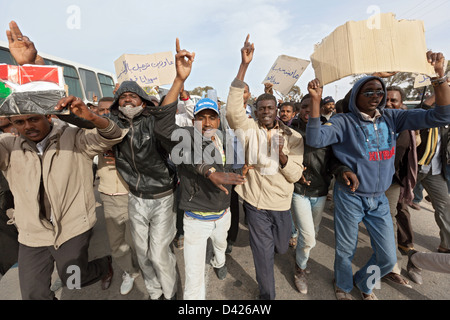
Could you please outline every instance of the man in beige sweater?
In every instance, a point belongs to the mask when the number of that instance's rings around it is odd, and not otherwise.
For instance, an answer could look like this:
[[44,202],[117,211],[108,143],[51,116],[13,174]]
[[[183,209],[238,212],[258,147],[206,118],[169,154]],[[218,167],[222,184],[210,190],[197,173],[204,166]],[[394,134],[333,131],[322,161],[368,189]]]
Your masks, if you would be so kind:
[[300,179],[303,169],[303,152],[304,148],[302,136],[277,120],[277,102],[275,96],[268,94],[264,94],[257,98],[256,111],[257,121],[248,118],[243,107],[244,78],[247,69],[253,57],[254,45],[248,42],[248,35],[241,53],[241,63],[238,74],[231,86],[227,102],[227,119],[229,124],[241,141],[244,147],[247,165],[252,168],[247,174],[247,180],[245,184],[236,186],[236,192],[243,198],[247,216],[247,220],[250,233],[250,245],[252,250],[261,299],[275,299],[274,258],[275,253],[285,253],[288,249],[291,230],[291,221],[290,208],[294,187],[294,183]]

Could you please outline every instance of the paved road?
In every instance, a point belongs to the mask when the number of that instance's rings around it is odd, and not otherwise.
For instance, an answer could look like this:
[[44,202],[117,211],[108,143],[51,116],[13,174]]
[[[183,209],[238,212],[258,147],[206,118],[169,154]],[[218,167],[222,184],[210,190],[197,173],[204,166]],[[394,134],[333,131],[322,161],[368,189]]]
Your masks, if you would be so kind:
[[[293,278],[295,263],[294,250],[290,249],[288,253],[275,256],[275,269],[277,300],[335,300],[332,284],[333,274],[334,248],[333,217],[331,207],[332,203],[328,202],[317,240],[317,246],[312,250],[308,267],[311,271],[308,276],[309,286],[308,294],[304,295],[299,293],[295,288]],[[218,280],[212,268],[207,263],[207,292],[206,296],[208,300],[256,300],[258,296],[258,289],[255,277],[255,271],[248,239],[249,233],[241,214],[241,221],[238,239],[231,254],[227,255],[228,277],[222,281]],[[450,300],[450,275],[435,273],[424,270],[423,275],[424,284],[419,285],[412,283],[412,288],[401,287],[382,281],[381,288],[374,291],[380,300]],[[57,297],[62,300],[144,300],[148,298],[141,276],[137,278],[135,287],[132,292],[125,296],[120,295],[121,271],[114,265],[116,271],[110,288],[105,291],[101,291],[100,282],[79,290],[60,289],[57,293]],[[416,239],[415,243],[416,249],[424,251],[435,251],[439,243],[439,231],[434,218],[434,214],[430,203],[423,201],[421,211],[411,210],[412,221]],[[94,259],[109,253],[110,249],[107,241],[102,207],[97,193],[98,202],[97,207],[98,222],[95,227],[90,247],[90,256]],[[16,300],[21,299],[17,274],[17,268],[12,268],[0,281],[0,300]],[[360,231],[357,251],[353,263],[354,272],[359,269],[367,260],[371,254],[370,242],[366,230],[362,224]],[[183,251],[173,247],[178,263],[177,267],[179,278],[178,284],[180,297],[183,289],[184,275]],[[355,299],[360,299],[358,291],[355,289],[351,292]],[[402,265],[404,274],[408,258],[404,257]],[[213,253],[209,244],[208,257]]]

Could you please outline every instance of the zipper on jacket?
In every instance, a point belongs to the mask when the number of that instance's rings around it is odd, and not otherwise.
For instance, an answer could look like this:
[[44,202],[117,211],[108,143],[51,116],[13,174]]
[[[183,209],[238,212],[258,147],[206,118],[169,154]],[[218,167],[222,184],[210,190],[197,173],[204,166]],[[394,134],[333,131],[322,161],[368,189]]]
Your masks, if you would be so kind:
[[136,191],[138,191],[138,188],[141,177],[141,175],[138,170],[136,164],[135,159],[135,155],[133,147],[133,143],[134,139],[135,129],[133,125],[133,121],[131,118],[129,121],[132,135],[131,133],[131,141],[130,146],[132,159],[134,167],[135,170],[138,176],[137,181],[135,187]]

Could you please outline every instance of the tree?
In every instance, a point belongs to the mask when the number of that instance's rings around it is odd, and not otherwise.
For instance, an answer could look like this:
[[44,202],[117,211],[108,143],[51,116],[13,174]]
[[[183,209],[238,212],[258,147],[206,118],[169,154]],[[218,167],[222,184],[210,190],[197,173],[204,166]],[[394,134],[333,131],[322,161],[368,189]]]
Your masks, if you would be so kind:
[[[403,72],[399,72],[394,75],[390,77],[384,79],[386,86],[399,86],[404,90],[405,94],[407,100],[415,100],[420,99],[424,92],[424,87],[414,88],[416,74]],[[358,75],[353,77],[353,79],[350,84],[353,85],[359,80],[368,75]],[[450,64],[447,66],[446,73],[450,72]]]
[[301,94],[301,90],[298,86],[294,85],[286,95],[283,95],[274,90],[274,93],[280,97],[285,102],[300,102],[303,96],[302,92]]
[[189,91],[190,95],[197,95],[203,97],[206,95],[207,91],[210,90],[214,89],[215,88],[208,86],[204,86],[206,87],[197,87],[192,90]]

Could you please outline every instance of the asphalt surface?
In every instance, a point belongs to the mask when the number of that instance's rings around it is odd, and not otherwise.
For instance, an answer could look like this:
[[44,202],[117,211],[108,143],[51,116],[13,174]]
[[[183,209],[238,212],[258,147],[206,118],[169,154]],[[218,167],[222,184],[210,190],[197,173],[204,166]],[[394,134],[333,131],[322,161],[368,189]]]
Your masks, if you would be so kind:
[[[302,294],[297,291],[294,284],[295,252],[292,248],[285,254],[276,254],[275,261],[276,300],[335,300],[333,285],[334,240],[332,203],[328,201],[317,239],[317,245],[312,251],[308,265],[309,273],[307,277],[309,286],[307,294]],[[209,242],[206,262],[206,280],[207,286],[206,299],[216,301],[256,301],[259,297],[252,254],[249,245],[249,232],[241,213],[239,236],[231,254],[227,255],[228,274],[225,280],[219,280],[208,262],[213,252]],[[380,289],[375,289],[374,293],[381,300],[450,300],[450,275],[423,270],[423,285],[418,285],[410,281],[412,289],[383,281],[380,284]],[[128,295],[122,296],[119,291],[122,273],[113,262],[115,272],[111,286],[108,290],[102,291],[99,282],[81,289],[62,288],[55,293],[59,300],[147,300],[148,296],[141,276],[136,279],[134,288]],[[424,200],[419,211],[410,209],[415,237],[415,248],[420,251],[435,252],[439,244],[439,230],[434,218],[434,212],[430,203]],[[96,191],[98,222],[95,227],[89,250],[90,257],[94,259],[110,253],[101,202]],[[0,280],[0,300],[21,300],[18,276],[18,269],[14,266]],[[369,237],[364,226],[361,224],[357,249],[353,262],[353,271],[355,272],[364,265],[372,253]],[[184,267],[183,250],[172,246],[177,259],[178,285],[178,300],[182,299],[184,280]],[[359,293],[355,288],[351,293],[356,300],[361,300]],[[403,256],[402,272],[405,276],[407,257]],[[58,276],[54,273],[54,280]]]

